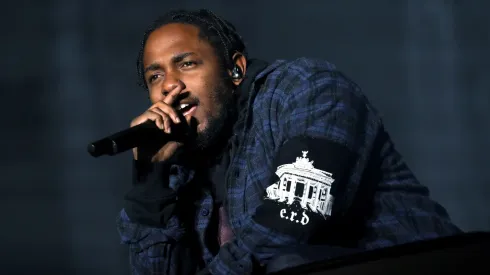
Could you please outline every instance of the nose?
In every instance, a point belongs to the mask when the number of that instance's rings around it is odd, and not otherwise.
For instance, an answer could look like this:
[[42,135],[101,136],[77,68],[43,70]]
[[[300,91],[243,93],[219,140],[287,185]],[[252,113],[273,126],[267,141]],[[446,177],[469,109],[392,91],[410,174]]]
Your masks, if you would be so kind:
[[163,84],[163,90],[162,92],[164,96],[167,96],[168,94],[176,89],[178,89],[181,91],[185,89],[185,85],[184,84],[180,79],[179,77],[178,77],[174,74],[167,74],[165,78],[165,80]]

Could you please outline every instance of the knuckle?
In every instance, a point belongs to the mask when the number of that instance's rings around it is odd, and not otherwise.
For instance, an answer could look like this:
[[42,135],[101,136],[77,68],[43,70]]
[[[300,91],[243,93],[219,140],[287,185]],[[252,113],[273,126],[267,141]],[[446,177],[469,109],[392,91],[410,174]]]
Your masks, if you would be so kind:
[[168,107],[166,104],[161,104],[163,105],[156,106],[153,108],[151,109],[158,112],[165,112]]
[[165,121],[169,121],[170,119],[168,115],[164,114],[161,116]]
[[156,107],[165,108],[167,105],[165,102],[161,101],[160,101],[156,103]]
[[144,116],[146,120],[147,119],[155,119],[155,117],[156,117],[154,112],[149,112]]

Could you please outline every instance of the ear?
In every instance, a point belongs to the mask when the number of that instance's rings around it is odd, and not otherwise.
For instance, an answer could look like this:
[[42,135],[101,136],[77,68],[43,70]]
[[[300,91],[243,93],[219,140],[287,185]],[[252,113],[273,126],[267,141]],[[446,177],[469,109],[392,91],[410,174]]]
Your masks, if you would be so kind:
[[[234,66],[237,66],[241,71],[243,76],[245,76],[246,75],[247,63],[246,57],[241,53],[239,52],[237,52],[233,55],[232,59],[234,63]],[[237,86],[242,82],[243,78],[243,77],[239,79],[232,79],[233,84]],[[232,70],[228,70],[228,73],[231,78],[232,75]]]

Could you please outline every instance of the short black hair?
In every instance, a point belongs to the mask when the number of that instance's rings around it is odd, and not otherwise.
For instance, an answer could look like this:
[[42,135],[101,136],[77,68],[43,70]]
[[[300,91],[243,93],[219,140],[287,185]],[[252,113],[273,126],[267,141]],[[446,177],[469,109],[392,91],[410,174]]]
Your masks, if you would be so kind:
[[241,53],[246,56],[246,48],[242,38],[237,32],[235,27],[232,24],[216,15],[211,11],[203,9],[193,11],[185,10],[177,10],[171,11],[156,19],[146,30],[142,39],[137,59],[137,70],[139,83],[138,84],[144,88],[147,88],[144,77],[143,54],[147,39],[152,32],[162,26],[172,23],[180,23],[192,25],[198,28],[200,32],[200,37],[206,39],[213,47],[224,69],[232,69],[234,65],[234,61],[232,59],[233,55],[237,52]]

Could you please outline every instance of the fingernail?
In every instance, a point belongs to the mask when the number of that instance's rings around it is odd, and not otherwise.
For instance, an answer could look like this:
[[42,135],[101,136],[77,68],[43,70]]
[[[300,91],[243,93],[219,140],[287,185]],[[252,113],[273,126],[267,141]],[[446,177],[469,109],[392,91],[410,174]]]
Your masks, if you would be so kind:
[[179,117],[175,117],[175,119],[176,123],[180,123],[180,118]]

